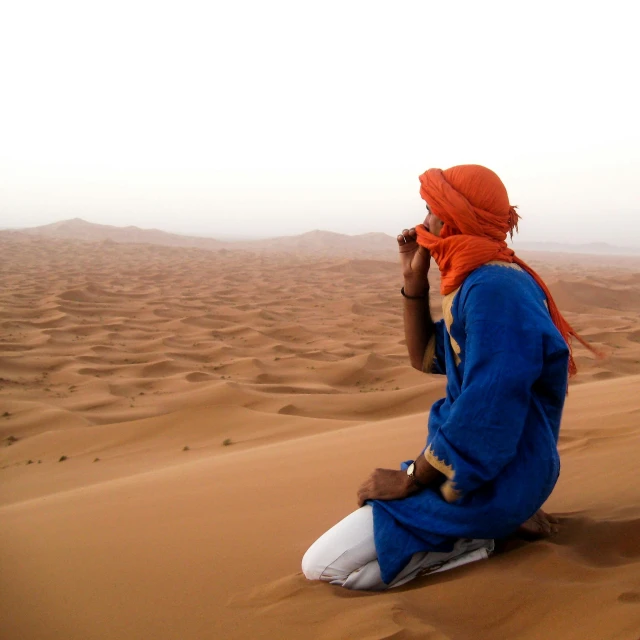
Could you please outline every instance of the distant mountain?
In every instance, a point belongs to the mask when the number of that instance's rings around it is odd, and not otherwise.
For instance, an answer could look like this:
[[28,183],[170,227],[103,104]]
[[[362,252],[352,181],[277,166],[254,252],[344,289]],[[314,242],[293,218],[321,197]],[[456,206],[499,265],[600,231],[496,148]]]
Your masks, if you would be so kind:
[[[277,252],[289,252],[314,255],[348,255],[353,257],[360,256],[376,256],[380,258],[395,258],[397,251],[395,238],[383,233],[370,233],[351,236],[334,232],[315,230],[300,235],[279,237],[263,240],[250,241],[242,243],[243,247],[254,251]],[[234,243],[229,243],[228,247],[232,247]]]
[[91,223],[79,218],[75,218],[42,226],[10,231],[5,231],[1,233],[19,233],[33,236],[96,242],[139,243],[180,247],[190,247],[214,250],[245,250],[270,253],[281,252],[321,256],[373,257],[380,259],[394,259],[397,252],[394,237],[381,233],[370,233],[353,236],[318,230],[295,236],[288,236],[259,240],[235,241],[222,241],[211,238],[178,235],[155,229],[143,229],[134,226],[120,227]]
[[91,223],[79,218],[71,219],[37,227],[22,229],[21,232],[32,235],[62,239],[70,239],[91,242],[97,242],[110,241],[120,243],[143,243],[167,246],[186,247],[193,247],[207,249],[219,249],[225,246],[225,243],[209,238],[182,236],[155,229],[144,229],[134,226],[120,227]]
[[[374,232],[352,236],[328,231],[316,230],[293,236],[283,236],[268,239],[225,241],[199,236],[185,236],[154,229],[142,229],[136,226],[120,227],[91,223],[79,218],[75,218],[42,226],[17,230],[2,230],[3,234],[19,233],[34,236],[95,242],[140,243],[179,247],[190,247],[211,250],[246,250],[259,253],[271,253],[282,252],[318,256],[335,256],[389,260],[397,260],[397,245],[394,237],[383,233]],[[525,251],[618,256],[640,256],[640,248],[614,246],[604,243],[577,244],[530,242],[517,241],[510,246],[516,251]]]

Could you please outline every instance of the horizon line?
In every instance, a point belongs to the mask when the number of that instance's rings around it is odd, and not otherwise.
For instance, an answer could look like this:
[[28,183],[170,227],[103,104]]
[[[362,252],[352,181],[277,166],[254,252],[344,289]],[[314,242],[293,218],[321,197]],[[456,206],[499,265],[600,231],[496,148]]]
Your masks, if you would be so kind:
[[[281,238],[293,238],[316,232],[332,234],[345,237],[357,237],[372,234],[382,234],[394,239],[396,236],[384,231],[372,231],[354,234],[349,234],[332,230],[315,228],[292,234],[285,234],[269,236],[265,235],[260,235],[240,238],[240,237],[223,234],[218,236],[210,235],[210,231],[205,233],[194,231],[187,232],[171,231],[155,227],[141,227],[137,225],[116,225],[92,222],[76,216],[71,218],[65,218],[53,222],[31,226],[0,226],[0,231],[29,231],[66,222],[78,221],[88,225],[109,227],[115,229],[137,229],[141,231],[156,231],[187,238],[202,238],[232,243],[237,242],[259,240],[269,240]],[[600,241],[573,242],[545,240],[523,240],[520,244],[583,247],[596,246],[630,250],[640,252],[640,245],[623,245]],[[516,237],[508,243],[513,245],[517,243]]]

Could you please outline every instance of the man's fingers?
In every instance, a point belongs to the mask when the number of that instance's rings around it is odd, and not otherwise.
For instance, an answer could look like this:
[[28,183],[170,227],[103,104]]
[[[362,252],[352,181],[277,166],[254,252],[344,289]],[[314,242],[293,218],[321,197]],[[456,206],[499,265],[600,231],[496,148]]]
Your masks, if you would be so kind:
[[357,492],[358,502],[358,507],[362,507],[368,498],[370,493],[368,485],[369,485],[370,479],[366,480],[360,487]]
[[540,508],[539,513],[542,515],[551,523],[554,524],[558,524],[560,523],[560,519],[555,516],[552,515],[545,512],[541,509]]
[[400,236],[400,234],[397,238],[398,243],[399,253],[415,253],[418,245],[415,239],[410,237]]
[[397,235],[397,240],[398,244],[402,246],[402,245],[410,243],[416,243],[417,234],[414,227],[410,229],[404,229],[401,234]]

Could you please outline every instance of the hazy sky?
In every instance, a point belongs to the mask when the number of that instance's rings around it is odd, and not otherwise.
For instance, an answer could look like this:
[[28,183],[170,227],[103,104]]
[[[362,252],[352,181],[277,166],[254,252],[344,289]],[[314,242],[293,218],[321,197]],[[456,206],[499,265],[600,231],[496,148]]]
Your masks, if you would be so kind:
[[638,88],[639,40],[633,2],[487,2],[277,1],[43,1],[3,2],[0,11],[0,226],[32,226],[77,216],[95,222],[210,234],[217,237],[287,235],[318,228],[349,233],[380,231],[394,234],[424,217],[417,176],[426,169],[464,163],[483,163],[500,174],[523,218],[521,240],[598,241],[640,246],[640,92]]

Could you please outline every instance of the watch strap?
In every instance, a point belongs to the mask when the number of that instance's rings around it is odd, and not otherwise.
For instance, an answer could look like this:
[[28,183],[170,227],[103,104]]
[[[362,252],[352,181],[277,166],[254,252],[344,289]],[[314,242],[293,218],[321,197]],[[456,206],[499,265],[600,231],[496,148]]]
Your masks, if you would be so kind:
[[428,486],[418,480],[415,474],[416,467],[414,462],[412,462],[407,469],[407,476],[410,477],[417,487],[422,488],[426,488],[424,487]]

